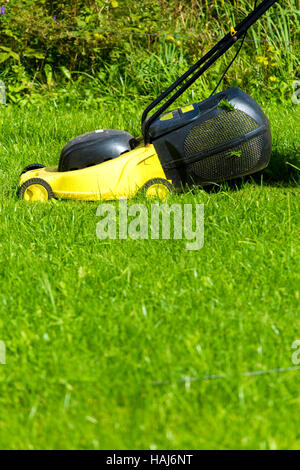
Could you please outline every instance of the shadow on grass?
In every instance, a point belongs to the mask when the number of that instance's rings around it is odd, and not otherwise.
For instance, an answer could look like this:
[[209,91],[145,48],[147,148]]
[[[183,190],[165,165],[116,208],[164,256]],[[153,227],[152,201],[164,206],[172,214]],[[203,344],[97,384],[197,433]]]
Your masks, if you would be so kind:
[[207,185],[203,189],[209,193],[218,192],[225,189],[233,191],[241,189],[247,182],[267,186],[274,186],[295,187],[299,186],[300,180],[300,148],[292,147],[283,151],[276,149],[272,151],[270,162],[267,168],[254,174],[234,179],[218,184]]
[[[279,183],[284,184],[288,184],[290,183],[295,184],[299,183],[300,171],[300,148],[294,145],[284,150],[282,150],[275,148],[272,153],[269,165],[264,171],[260,172],[260,174],[263,174],[265,184],[277,184]],[[256,175],[254,175],[254,179],[256,179]]]

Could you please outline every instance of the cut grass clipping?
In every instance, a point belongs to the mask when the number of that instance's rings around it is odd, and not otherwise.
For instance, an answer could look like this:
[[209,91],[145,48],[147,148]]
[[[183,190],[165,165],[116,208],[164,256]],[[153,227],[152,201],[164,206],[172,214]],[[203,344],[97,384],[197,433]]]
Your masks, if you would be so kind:
[[235,112],[236,109],[235,108],[230,102],[224,99],[220,101],[218,105],[218,109],[223,110],[227,112]]

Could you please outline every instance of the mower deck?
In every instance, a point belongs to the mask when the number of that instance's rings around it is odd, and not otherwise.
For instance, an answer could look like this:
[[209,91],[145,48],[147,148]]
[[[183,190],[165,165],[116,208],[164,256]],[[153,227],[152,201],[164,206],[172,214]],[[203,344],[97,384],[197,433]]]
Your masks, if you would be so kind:
[[[166,180],[165,175],[153,145],[148,145],[139,147],[116,158],[100,164],[78,170],[59,172],[57,166],[40,168],[23,173],[20,178],[20,190],[21,194],[25,200],[32,201],[39,200],[43,201],[53,197],[67,199],[73,199],[93,201],[98,200],[112,200],[119,199],[123,197],[130,198],[135,196],[139,190],[150,181],[155,179]],[[50,192],[49,186],[53,193]]]

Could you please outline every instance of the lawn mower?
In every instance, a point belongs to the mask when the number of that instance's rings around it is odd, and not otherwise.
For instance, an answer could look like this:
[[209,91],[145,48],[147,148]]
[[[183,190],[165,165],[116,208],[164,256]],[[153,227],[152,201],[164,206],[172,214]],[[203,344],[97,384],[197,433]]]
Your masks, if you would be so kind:
[[[241,49],[248,29],[278,0],[264,0],[257,7],[257,0],[254,8],[248,16],[236,26],[231,28],[230,32],[146,108],[142,116],[142,137],[136,138],[123,130],[101,129],[78,136],[65,145],[61,153],[58,166],[48,167],[38,164],[29,165],[22,172],[19,185],[19,196],[28,201],[44,201],[54,198],[90,200],[110,200],[133,197],[140,191],[148,197],[157,196],[164,199],[168,192],[193,185],[202,186],[251,174],[265,168],[269,162],[271,151],[271,135],[269,121],[257,103],[248,95],[238,88],[233,88],[214,94]],[[166,112],[167,108],[205,72],[210,66],[239,40],[241,41],[240,47],[209,98],[203,101]],[[149,117],[149,113],[164,99],[163,104]]]

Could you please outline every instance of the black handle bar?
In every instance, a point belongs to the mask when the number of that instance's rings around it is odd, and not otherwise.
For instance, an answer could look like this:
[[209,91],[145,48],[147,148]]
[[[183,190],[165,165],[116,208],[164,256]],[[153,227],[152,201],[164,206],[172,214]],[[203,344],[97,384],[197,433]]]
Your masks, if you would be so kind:
[[[152,123],[183,93],[220,57],[238,40],[245,35],[247,31],[277,0],[263,0],[260,5],[255,8],[252,12],[229,33],[222,39],[207,53],[180,77],[166,90],[151,103],[144,111],[142,117],[142,130],[145,142],[146,143],[150,143],[149,130]],[[190,78],[152,115],[146,120],[149,113],[156,106],[182,83],[186,79],[190,76],[195,71],[194,75]]]

